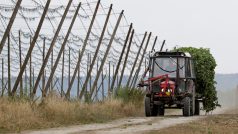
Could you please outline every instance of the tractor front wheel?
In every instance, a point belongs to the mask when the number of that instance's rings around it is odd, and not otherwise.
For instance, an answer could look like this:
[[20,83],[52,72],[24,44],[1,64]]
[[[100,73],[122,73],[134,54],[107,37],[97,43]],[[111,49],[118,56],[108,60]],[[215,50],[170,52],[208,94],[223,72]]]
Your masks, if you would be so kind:
[[150,117],[152,115],[151,112],[152,114],[151,107],[151,102],[150,97],[145,97],[145,113],[146,117]]
[[162,105],[158,107],[158,112],[159,116],[164,116],[165,110],[163,105]]
[[183,108],[183,116],[187,116],[185,117],[190,116],[190,109],[191,111],[190,106],[191,106],[190,103],[190,98],[189,97],[185,97],[183,100],[184,107]]
[[152,116],[157,116],[158,114],[158,109],[159,109],[158,105],[154,105],[153,103],[152,114]]

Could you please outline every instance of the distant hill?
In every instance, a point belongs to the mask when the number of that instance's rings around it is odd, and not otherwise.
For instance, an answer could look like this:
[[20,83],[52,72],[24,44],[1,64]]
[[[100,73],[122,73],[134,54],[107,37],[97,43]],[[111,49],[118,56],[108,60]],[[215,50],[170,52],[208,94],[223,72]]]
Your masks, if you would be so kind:
[[238,74],[216,74],[215,79],[217,83],[216,87],[218,91],[219,90],[228,90],[236,88],[238,85]]

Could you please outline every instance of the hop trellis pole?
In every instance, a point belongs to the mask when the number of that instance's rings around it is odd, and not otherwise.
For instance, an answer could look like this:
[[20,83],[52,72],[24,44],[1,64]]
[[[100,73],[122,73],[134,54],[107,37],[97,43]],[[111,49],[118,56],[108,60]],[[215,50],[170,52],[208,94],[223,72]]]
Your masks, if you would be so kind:
[[[15,19],[13,14],[11,17],[3,17],[10,20],[5,30],[0,29],[0,37],[3,32],[2,43],[7,29],[10,28],[7,35],[8,43],[5,48],[3,44],[0,55],[7,58],[2,58],[2,69],[1,94],[4,95],[4,90],[8,91],[7,95],[14,96],[19,93],[20,96],[29,95],[32,99],[40,94],[37,90],[41,90],[42,97],[46,97],[49,91],[58,90],[60,95],[69,99],[75,91],[77,98],[82,99],[86,89],[87,85],[91,85],[87,89],[89,98],[94,100],[94,98],[101,99],[112,95],[116,87],[127,86],[122,83],[126,78],[129,85],[136,82],[132,77],[139,74],[137,65],[141,61],[144,54],[142,53],[143,45],[147,36],[147,31],[143,36],[143,40],[141,43],[138,36],[134,31],[132,24],[125,23],[120,23],[124,16],[124,21],[126,21],[123,11],[116,14],[111,5],[105,8],[100,1],[95,3],[94,11],[89,15],[85,8],[79,8],[82,6],[92,7],[89,3],[85,4],[72,5],[72,0],[67,1],[67,5],[63,8],[54,8],[50,7],[51,0],[47,0],[45,5],[40,4],[35,0],[35,4],[42,5],[37,8],[31,9],[20,5],[20,1],[15,2],[16,6],[11,8],[16,12]],[[80,31],[83,35],[84,32],[86,35],[84,39],[81,38],[85,36],[77,36],[73,28],[74,22],[78,17],[79,21],[83,19],[87,20],[89,25],[88,29],[83,26],[86,32]],[[30,32],[27,32],[23,29],[17,29],[18,36],[15,33],[15,27],[11,28],[14,21],[21,17],[28,26]],[[40,33],[45,29],[43,23],[46,19],[50,21],[54,31],[52,37]],[[66,37],[59,34],[61,30],[65,30],[62,25],[67,20],[72,21],[67,29]],[[29,21],[36,21],[39,18],[39,22],[35,30],[29,26]],[[24,15],[24,12],[39,12],[39,17],[34,17]],[[89,56],[90,62],[85,72],[85,58],[86,52]],[[58,16],[50,16],[46,13],[59,12],[60,9],[63,13]],[[56,30],[52,23],[55,18],[59,18],[59,23]],[[99,24],[96,18],[104,15],[103,24]],[[115,25],[111,23],[113,19],[112,15],[115,15]],[[30,43],[24,40],[31,38]],[[17,75],[17,79],[10,79],[16,77],[11,74]],[[65,79],[68,75],[68,85]],[[39,59],[38,52],[42,54]],[[129,73],[129,79],[125,76]],[[81,10],[86,14],[82,15]],[[125,32],[120,29],[127,29]],[[64,41],[61,45],[60,40]],[[7,63],[4,68],[4,62]],[[97,63],[97,69],[94,68]],[[3,75],[7,73],[6,78]],[[151,47],[154,48],[156,43]],[[97,13],[102,11],[105,13]],[[138,41],[141,45],[137,45]],[[134,58],[133,54],[137,55]],[[108,11],[104,12],[106,8]],[[127,71],[129,67],[131,70]],[[67,54],[70,58],[66,57]],[[75,79],[77,75],[77,81]],[[91,46],[93,43],[94,47]],[[16,64],[16,66],[11,66]],[[49,59],[50,61],[48,66]]]

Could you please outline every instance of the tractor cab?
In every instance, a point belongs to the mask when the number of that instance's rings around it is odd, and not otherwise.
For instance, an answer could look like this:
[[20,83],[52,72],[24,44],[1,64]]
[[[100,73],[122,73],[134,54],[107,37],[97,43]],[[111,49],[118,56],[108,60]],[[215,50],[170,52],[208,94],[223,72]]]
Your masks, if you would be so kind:
[[178,108],[183,109],[183,115],[186,116],[195,115],[195,81],[196,79],[195,74],[192,57],[189,53],[179,52],[155,52],[150,55],[149,68],[148,66],[149,76],[148,80],[142,81],[138,86],[146,86],[146,91],[145,106],[146,116],[156,116],[157,114],[164,115],[164,108]]
[[[188,83],[194,82],[195,78],[193,63],[191,56],[189,53],[177,52],[155,52],[150,58],[150,69],[149,77],[151,78],[155,78],[160,76],[164,76],[164,79],[161,79],[157,81],[153,81],[152,87],[151,88],[151,92],[156,94],[160,93],[160,95],[165,96],[174,96],[174,95],[178,96],[187,92],[189,92],[189,87],[187,87],[192,85]],[[168,91],[166,91],[165,86],[167,85],[170,87],[167,87]],[[167,94],[162,94],[166,92],[167,92]]]

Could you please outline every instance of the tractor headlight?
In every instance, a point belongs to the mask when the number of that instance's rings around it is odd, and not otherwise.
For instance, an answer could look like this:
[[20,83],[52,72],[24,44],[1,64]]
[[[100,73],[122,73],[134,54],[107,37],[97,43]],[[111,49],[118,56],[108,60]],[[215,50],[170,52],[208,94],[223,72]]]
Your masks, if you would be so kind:
[[162,92],[166,91],[162,88],[161,91]]

